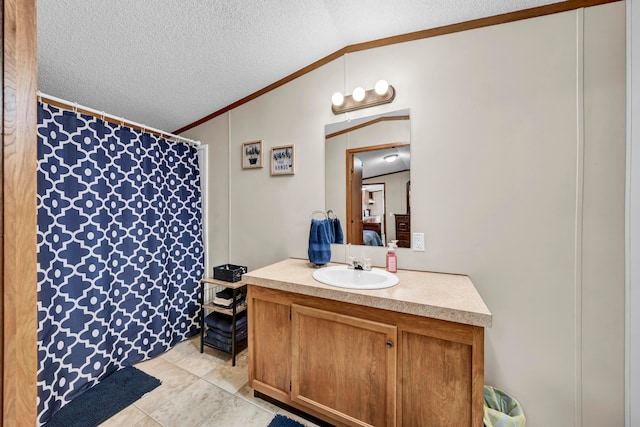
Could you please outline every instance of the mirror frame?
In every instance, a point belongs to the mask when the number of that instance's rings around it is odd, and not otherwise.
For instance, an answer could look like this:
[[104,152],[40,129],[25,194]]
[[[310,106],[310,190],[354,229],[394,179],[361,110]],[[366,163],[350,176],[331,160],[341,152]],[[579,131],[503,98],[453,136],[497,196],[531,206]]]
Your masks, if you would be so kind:
[[[411,121],[410,109],[409,108],[353,119],[348,118],[341,122],[330,123],[325,125],[325,141],[337,136],[386,121]],[[346,172],[345,181],[346,185],[345,198],[346,208],[345,212],[344,233],[344,244],[348,244],[351,234],[351,223],[347,219],[351,214],[351,203],[350,184],[349,180],[350,174],[350,154],[345,154]],[[390,147],[411,146],[411,141],[407,142],[384,143],[380,145],[370,146],[360,151],[371,151],[371,148],[376,149],[382,149]],[[346,148],[346,151],[352,150],[352,152],[359,148]],[[388,228],[388,222],[385,217],[385,224]],[[325,167],[325,181],[326,179],[326,165]],[[407,193],[407,200],[411,197]],[[411,176],[408,177],[410,183]],[[325,206],[326,204],[326,194],[325,196]],[[394,223],[390,226],[395,227]]]

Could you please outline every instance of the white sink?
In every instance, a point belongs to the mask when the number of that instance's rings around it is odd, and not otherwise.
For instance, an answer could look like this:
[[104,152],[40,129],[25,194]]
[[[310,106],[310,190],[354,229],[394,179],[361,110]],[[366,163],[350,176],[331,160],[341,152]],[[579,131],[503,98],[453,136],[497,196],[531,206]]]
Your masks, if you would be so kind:
[[350,269],[345,266],[332,266],[318,269],[313,272],[313,278],[322,283],[333,286],[352,289],[381,289],[395,286],[399,280],[396,275],[381,269],[373,269],[369,271]]

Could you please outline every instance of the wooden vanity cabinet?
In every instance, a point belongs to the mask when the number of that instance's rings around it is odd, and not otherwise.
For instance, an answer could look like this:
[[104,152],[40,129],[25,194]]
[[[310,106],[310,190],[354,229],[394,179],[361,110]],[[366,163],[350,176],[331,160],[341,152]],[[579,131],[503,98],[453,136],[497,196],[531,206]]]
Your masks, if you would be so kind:
[[399,323],[398,404],[397,420],[399,426],[421,426],[426,427],[463,426],[482,427],[484,382],[484,328],[416,316],[407,323],[407,317]]
[[278,400],[285,402],[289,400],[291,383],[291,303],[286,300],[278,300],[277,294],[272,296],[272,292],[261,292],[259,297],[251,297],[256,293],[249,288],[247,299],[250,309],[248,313],[249,318],[248,349],[251,359],[249,371],[249,381],[254,389]]
[[483,410],[483,328],[395,312],[249,285],[248,289],[249,319],[249,385],[258,392],[338,426],[396,426],[481,427]]
[[395,426],[396,345],[396,328],[391,325],[292,303],[292,383],[291,400],[334,419],[346,421],[352,425]]

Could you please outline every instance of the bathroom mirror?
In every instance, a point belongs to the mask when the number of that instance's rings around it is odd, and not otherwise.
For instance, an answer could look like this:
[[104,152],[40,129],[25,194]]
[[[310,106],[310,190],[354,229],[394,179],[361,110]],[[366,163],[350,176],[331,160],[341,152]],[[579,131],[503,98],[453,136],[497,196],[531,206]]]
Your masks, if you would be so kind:
[[384,246],[393,240],[398,240],[398,247],[410,247],[410,218],[411,213],[410,186],[410,121],[409,109],[395,112],[332,124],[325,126],[325,197],[326,209],[334,211],[342,223],[346,243],[371,246]]

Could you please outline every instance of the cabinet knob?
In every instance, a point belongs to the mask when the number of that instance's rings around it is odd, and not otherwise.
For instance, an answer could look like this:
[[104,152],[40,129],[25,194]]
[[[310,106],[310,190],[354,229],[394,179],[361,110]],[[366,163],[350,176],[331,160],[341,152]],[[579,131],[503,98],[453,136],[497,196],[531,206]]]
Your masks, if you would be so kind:
[[393,346],[393,344],[389,339],[386,343],[386,347],[388,348],[392,348]]

